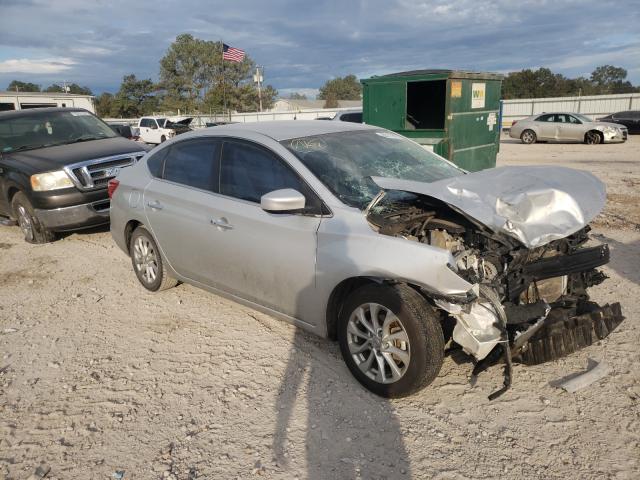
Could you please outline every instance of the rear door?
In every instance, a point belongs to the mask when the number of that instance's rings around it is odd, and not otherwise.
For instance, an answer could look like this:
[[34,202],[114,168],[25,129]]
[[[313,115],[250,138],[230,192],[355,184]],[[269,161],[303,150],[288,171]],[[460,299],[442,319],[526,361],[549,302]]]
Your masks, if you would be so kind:
[[[166,259],[179,274],[197,281],[207,283],[209,269],[215,268],[215,263],[205,254],[211,250],[211,243],[215,241],[214,232],[210,220],[217,210],[216,205],[218,198],[215,194],[217,187],[220,148],[221,142],[213,138],[199,138],[179,142],[166,149],[161,150],[157,155],[166,152],[158,165],[150,168],[156,176],[144,190],[144,209],[152,232]],[[156,163],[152,157],[147,161]]]
[[550,140],[556,138],[556,133],[555,114],[544,114],[535,119],[535,124],[538,131],[537,134],[538,139],[543,140]]

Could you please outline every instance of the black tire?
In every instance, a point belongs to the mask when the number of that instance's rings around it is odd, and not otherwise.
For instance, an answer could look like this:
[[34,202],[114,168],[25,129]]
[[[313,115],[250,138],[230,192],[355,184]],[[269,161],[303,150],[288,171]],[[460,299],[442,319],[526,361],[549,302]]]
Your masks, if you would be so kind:
[[[438,316],[424,298],[408,285],[371,284],[361,287],[348,296],[344,304],[338,322],[338,338],[343,359],[353,375],[365,388],[378,395],[389,398],[396,398],[408,396],[426,387],[436,378],[442,365],[444,356],[444,338]],[[354,357],[358,357],[363,365],[369,361],[369,355],[374,355],[374,351],[370,350],[368,355],[354,354],[350,351],[350,340],[352,348],[360,345],[353,344],[353,331],[349,329],[349,322],[359,307],[368,304],[377,304],[392,312],[399,321],[408,339],[409,360],[401,377],[395,381],[388,383],[378,381],[371,377],[372,371],[367,374],[359,367]],[[388,343],[382,338],[382,350]],[[370,364],[375,366],[373,359]]]
[[166,136],[164,135],[162,135],[160,140],[162,144],[163,143],[166,141]]
[[604,143],[604,138],[602,133],[598,131],[592,130],[593,131],[589,131],[585,134],[584,143],[587,144],[592,145],[596,145]]
[[42,225],[36,216],[33,208],[26,195],[22,192],[17,192],[12,199],[12,204],[13,214],[17,220],[20,227],[23,232],[25,241],[34,244],[42,244],[51,242],[56,239],[56,234]]
[[[162,256],[152,235],[143,227],[138,227],[134,231],[131,237],[129,248],[133,268],[136,275],[143,287],[150,291],[155,292],[165,290],[176,286],[178,282],[175,278],[171,277],[164,267]],[[151,271],[155,271],[155,275],[151,275]],[[146,252],[144,247],[142,246],[146,246]]]
[[537,139],[537,135],[534,131],[530,129],[525,129],[521,134],[520,138],[523,144],[531,144],[536,143]]

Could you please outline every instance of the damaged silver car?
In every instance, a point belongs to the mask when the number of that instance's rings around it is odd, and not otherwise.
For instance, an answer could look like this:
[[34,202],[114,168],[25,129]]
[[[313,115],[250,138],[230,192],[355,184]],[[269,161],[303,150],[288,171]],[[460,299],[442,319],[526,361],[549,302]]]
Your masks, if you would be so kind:
[[424,388],[439,374],[447,345],[466,351],[475,364],[474,376],[492,364],[505,362],[505,385],[493,397],[510,386],[512,362],[535,364],[561,357],[607,336],[623,319],[619,304],[601,306],[589,300],[587,289],[607,278],[598,268],[609,261],[608,246],[591,244],[588,224],[605,205],[605,188],[599,180],[585,172],[556,167],[503,167],[470,174],[404,137],[377,127],[339,122],[294,121],[228,125],[185,134],[162,145],[110,182],[112,238],[131,258],[133,269],[144,288],[155,292],[186,282],[207,289],[291,322],[301,328],[339,341],[343,358],[355,378],[372,392],[388,397],[403,397]]

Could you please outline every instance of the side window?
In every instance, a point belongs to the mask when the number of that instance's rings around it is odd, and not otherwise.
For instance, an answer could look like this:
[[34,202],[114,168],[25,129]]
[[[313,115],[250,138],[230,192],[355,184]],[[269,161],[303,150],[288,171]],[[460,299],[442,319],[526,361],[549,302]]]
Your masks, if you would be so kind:
[[144,118],[140,120],[140,127],[148,127],[148,119]]
[[291,188],[299,191],[309,198],[306,187],[295,172],[274,155],[265,149],[246,143],[227,141],[224,143],[220,171],[220,193],[228,196],[259,203],[262,195],[278,189]]
[[362,113],[357,112],[355,113],[350,113],[342,115],[341,120],[342,121],[350,122],[355,123],[362,123]]
[[636,120],[640,120],[640,111],[631,111],[629,117]]
[[158,178],[162,178],[162,174],[164,167],[164,160],[168,153],[171,148],[164,148],[157,152],[152,154],[147,161],[147,166],[150,172],[153,176]]
[[582,122],[575,117],[571,115],[569,115],[568,118],[570,123],[573,124],[582,124]]
[[218,178],[219,154],[220,142],[213,138],[189,140],[172,145],[164,160],[164,166],[163,179],[192,187],[215,192]]
[[542,115],[536,119],[536,121],[545,122],[553,122],[554,120],[554,115],[552,114],[544,114],[546,115]]

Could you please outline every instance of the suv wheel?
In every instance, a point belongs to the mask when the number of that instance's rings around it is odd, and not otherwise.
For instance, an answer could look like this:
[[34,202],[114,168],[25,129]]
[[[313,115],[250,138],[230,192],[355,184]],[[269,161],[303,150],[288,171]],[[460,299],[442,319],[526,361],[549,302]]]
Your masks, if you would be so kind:
[[169,275],[163,265],[162,257],[155,241],[150,233],[143,227],[138,227],[133,233],[131,237],[129,249],[134,271],[141,284],[148,290],[153,292],[165,290],[173,287],[177,285],[178,281]]
[[162,135],[160,140],[162,144],[163,143],[166,141],[166,136],[164,135]]
[[36,244],[41,244],[51,242],[55,240],[55,233],[43,226],[36,217],[34,210],[26,195],[22,192],[17,192],[12,200],[12,207],[14,214],[23,233],[26,242]]
[[407,396],[424,388],[434,380],[441,368],[444,356],[444,341],[443,334],[437,315],[425,299],[409,286],[401,284],[395,285],[373,284],[361,287],[350,295],[343,306],[338,326],[338,335],[342,355],[349,369],[356,379],[369,390],[384,397],[394,398]]

